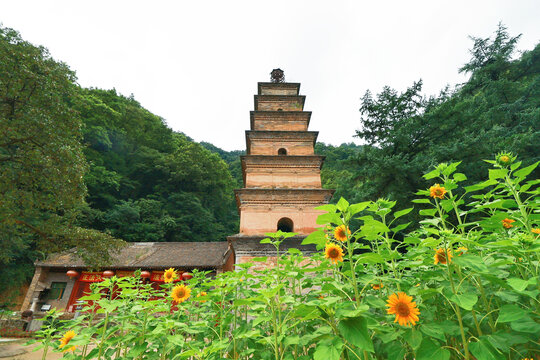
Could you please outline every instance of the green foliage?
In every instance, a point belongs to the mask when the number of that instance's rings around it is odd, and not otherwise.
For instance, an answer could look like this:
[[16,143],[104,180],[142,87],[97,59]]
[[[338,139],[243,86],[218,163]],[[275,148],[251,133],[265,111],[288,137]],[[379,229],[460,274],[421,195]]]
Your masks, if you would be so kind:
[[[157,289],[139,277],[111,278],[93,285],[93,294],[82,298],[87,304],[81,316],[76,319],[58,323],[53,311],[50,324],[41,333],[43,347],[58,351],[62,334],[71,330],[76,334],[66,347],[78,346],[65,356],[72,359],[126,358],[131,359],[322,359],[348,360],[391,359],[513,359],[534,358],[539,354],[540,237],[540,193],[537,180],[527,180],[524,173],[532,173],[535,167],[523,168],[514,159],[502,165],[490,160],[494,170],[505,170],[505,176],[496,178],[487,186],[466,189],[459,184],[458,163],[440,165],[426,175],[431,182],[438,182],[443,189],[438,193],[422,190],[418,192],[426,202],[419,203],[436,210],[423,218],[420,228],[408,234],[404,241],[396,241],[393,229],[403,224],[403,218],[412,208],[395,212],[396,202],[385,200],[352,204],[342,198],[335,204],[324,205],[318,222],[327,225],[312,234],[303,242],[317,244],[326,250],[305,258],[296,248],[280,254],[280,244],[294,233],[272,232],[262,243],[271,244],[276,248],[275,259],[255,258],[230,272],[211,277],[206,272],[194,271],[193,278],[186,282],[165,284]],[[412,298],[394,308],[406,321],[395,322],[397,314],[389,314],[390,300],[401,292]],[[496,228],[485,229],[481,224],[497,215],[514,220],[508,228],[499,220]],[[171,295],[175,287],[187,287],[189,294],[179,303],[174,303]],[[361,225],[356,231],[336,233],[336,229],[347,229],[352,219],[360,219]],[[332,263],[333,254],[327,250],[332,246],[341,248],[344,257]],[[470,190],[477,196],[472,202],[461,201]],[[479,221],[468,222],[470,214],[481,214]],[[434,255],[446,255],[434,265]],[[417,318],[408,316],[418,308]],[[262,270],[260,264],[275,264]]]
[[360,191],[361,183],[358,178],[358,171],[359,167],[356,160],[363,147],[352,143],[344,144],[337,146],[327,145],[323,143],[317,143],[315,146],[315,154],[326,156],[321,173],[321,181],[324,188],[336,190],[333,202],[342,197],[347,198],[354,202],[360,201],[363,197]]
[[364,95],[360,109],[362,126],[356,135],[370,146],[364,146],[357,159],[357,170],[354,177],[359,180],[358,189],[363,199],[375,199],[386,196],[404,205],[411,200],[416,189],[427,187],[427,182],[420,177],[425,169],[438,163],[465,160],[461,170],[467,174],[466,184],[478,183],[489,166],[481,160],[492,156],[502,149],[518,153],[527,165],[540,160],[540,149],[537,145],[540,132],[540,45],[524,53],[517,59],[512,58],[518,37],[510,37],[504,27],[500,25],[493,40],[473,38],[472,59],[460,70],[469,74],[471,79],[454,90],[444,89],[439,96],[425,98],[421,95],[422,81],[416,82],[402,94],[386,86],[375,98],[369,91]]
[[211,152],[182,134],[173,132],[161,118],[150,113],[132,98],[127,98],[117,94],[115,90],[80,89],[80,105],[76,108],[81,114],[84,126],[85,154],[91,166],[85,178],[88,185],[88,208],[82,221],[88,226],[108,232],[127,241],[217,241],[237,231],[238,216],[232,194],[234,182],[224,161],[215,153]]
[[239,188],[243,187],[243,179],[240,158],[240,156],[245,155],[245,150],[234,150],[228,152],[217,147],[209,143],[205,142],[201,142],[200,144],[207,149],[218,154],[224,161],[228,164],[231,175],[235,181],[235,188]]
[[36,47],[22,39],[15,30],[0,27],[0,147],[0,277],[11,280],[6,284],[3,280],[0,292],[18,278],[7,275],[18,272],[28,274],[27,268],[30,254],[34,256],[71,247],[77,244],[86,259],[107,259],[102,249],[119,244],[112,238],[97,231],[81,228],[76,225],[80,210],[85,204],[86,187],[82,179],[87,167],[81,143],[81,122],[73,108],[76,97],[75,75],[65,64],[55,61],[44,47]]

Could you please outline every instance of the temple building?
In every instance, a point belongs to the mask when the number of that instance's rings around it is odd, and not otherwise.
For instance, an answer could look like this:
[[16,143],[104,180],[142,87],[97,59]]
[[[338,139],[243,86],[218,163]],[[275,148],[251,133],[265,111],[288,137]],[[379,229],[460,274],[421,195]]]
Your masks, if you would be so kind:
[[29,309],[35,312],[43,311],[52,307],[71,313],[76,311],[77,300],[90,290],[90,283],[102,281],[103,277],[112,276],[132,276],[135,270],[142,270],[141,276],[157,290],[164,281],[163,276],[164,270],[172,267],[187,274],[195,269],[207,271],[212,275],[234,270],[234,252],[229,243],[224,242],[149,242],[129,243],[116,254],[112,255],[112,264],[101,272],[91,271],[81,258],[77,256],[73,250],[50,255],[46,260],[35,262],[36,269],[33,278],[21,307],[21,311]]
[[[314,207],[329,203],[334,191],[322,188],[320,172],[325,157],[313,154],[318,132],[308,130],[311,115],[311,111],[304,111],[305,96],[299,94],[301,84],[284,82],[283,70],[275,69],[272,73],[272,82],[258,82],[258,92],[254,99],[254,110],[250,114],[250,130],[246,130],[246,155],[241,157],[244,188],[234,191],[240,216],[240,229],[238,234],[228,237],[235,250],[237,264],[249,261],[254,257],[272,255],[276,252],[272,245],[259,243],[265,237],[265,233],[280,231],[298,233],[295,237],[287,239],[281,246],[284,251],[293,246],[308,254],[315,250],[314,247],[301,245],[302,240],[317,228],[316,219],[321,212]],[[275,260],[269,258],[270,263]]]

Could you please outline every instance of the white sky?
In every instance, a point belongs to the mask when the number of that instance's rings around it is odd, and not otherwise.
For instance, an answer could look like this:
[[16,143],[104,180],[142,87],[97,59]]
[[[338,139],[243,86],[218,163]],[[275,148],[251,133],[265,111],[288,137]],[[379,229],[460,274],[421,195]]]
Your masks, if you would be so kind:
[[25,40],[47,47],[55,58],[66,62],[77,74],[81,85],[86,87],[113,88],[127,96],[132,93],[145,108],[166,119],[168,125],[199,141],[207,141],[226,150],[245,149],[244,130],[249,128],[249,111],[253,109],[253,99],[258,81],[268,81],[272,68],[283,68],[288,82],[302,82],[301,93],[307,96],[305,109],[313,111],[310,129],[319,131],[319,141],[337,145],[353,141],[354,132],[359,126],[360,98],[368,88],[376,94],[385,84],[402,91],[414,81],[423,78],[425,94],[435,94],[447,84],[461,83],[467,79],[457,71],[469,58],[468,50],[473,45],[468,36],[491,37],[500,20],[506,25],[511,35],[523,34],[517,49],[530,51],[540,40],[540,0],[516,1],[500,0],[478,1],[374,1],[277,1],[163,1],[97,1],[52,1],[0,0],[0,22],[19,31]]

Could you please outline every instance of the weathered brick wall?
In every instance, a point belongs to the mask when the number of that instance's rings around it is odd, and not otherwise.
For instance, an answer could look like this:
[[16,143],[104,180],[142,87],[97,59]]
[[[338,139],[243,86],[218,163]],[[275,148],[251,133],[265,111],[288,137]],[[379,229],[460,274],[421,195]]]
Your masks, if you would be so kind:
[[44,281],[48,274],[48,270],[44,268],[40,267],[36,267],[36,269],[32,280],[27,292],[24,300],[21,307],[21,311],[28,310],[32,304],[34,297],[38,295],[35,293],[39,283]]
[[267,88],[262,88],[261,91],[260,95],[297,95],[297,90],[294,88],[284,88],[286,89],[280,88],[273,88],[265,87]]
[[287,155],[314,155],[314,150],[313,141],[310,139],[300,140],[294,140],[286,141],[284,140],[277,142],[271,139],[252,139],[250,149],[250,155],[278,155],[279,149],[283,148],[287,150]]
[[293,221],[294,227],[293,232],[301,234],[308,234],[316,230],[316,218],[324,212],[311,208],[300,206],[283,205],[279,206],[266,206],[262,205],[257,207],[253,206],[242,208],[240,227],[240,233],[247,235],[257,235],[276,231],[278,221],[284,217],[289,218]]
[[270,98],[259,98],[257,102],[256,111],[303,111],[303,103],[301,98],[296,99],[278,98],[268,99]]
[[246,168],[246,187],[267,188],[321,188],[320,170],[317,168],[261,168]]
[[297,111],[292,112],[280,111],[269,112],[267,111],[255,111],[250,114],[251,120],[251,130],[262,131],[307,131],[311,115],[311,112]]
[[255,121],[253,130],[262,131],[306,131],[308,127],[306,121],[302,120],[296,120],[284,121],[280,119],[278,120],[267,119],[263,120]]

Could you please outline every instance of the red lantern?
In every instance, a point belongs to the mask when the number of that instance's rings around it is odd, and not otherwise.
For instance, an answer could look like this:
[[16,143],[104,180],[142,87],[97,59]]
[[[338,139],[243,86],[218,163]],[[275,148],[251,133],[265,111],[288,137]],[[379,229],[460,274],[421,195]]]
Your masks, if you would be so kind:
[[182,279],[185,281],[189,280],[189,279],[193,278],[193,275],[192,274],[188,272],[184,272],[182,275]]
[[73,270],[68,270],[66,273],[67,276],[71,278],[74,278],[80,275],[79,274],[77,271]]
[[115,275],[114,271],[108,270],[103,272],[102,277],[106,278],[111,277]]
[[150,278],[151,274],[150,272],[145,270],[146,271],[141,271],[141,275],[140,273],[141,278]]

